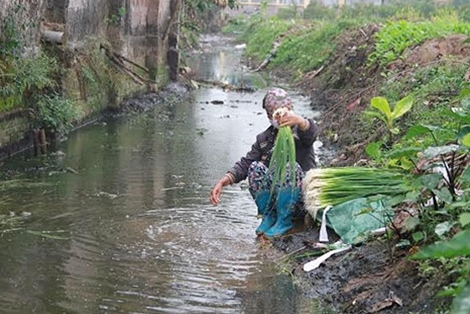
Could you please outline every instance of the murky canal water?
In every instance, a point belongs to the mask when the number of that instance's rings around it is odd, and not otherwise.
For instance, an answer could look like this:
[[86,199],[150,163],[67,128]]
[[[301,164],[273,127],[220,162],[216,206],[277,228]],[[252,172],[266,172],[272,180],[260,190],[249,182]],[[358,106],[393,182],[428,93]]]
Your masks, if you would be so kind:
[[[15,162],[7,161],[2,171],[30,168],[38,169],[30,172],[29,184],[3,191],[0,201],[0,214],[12,215],[0,238],[0,313],[295,313],[310,313],[310,304],[295,289],[288,275],[280,273],[276,266],[277,252],[257,242],[254,232],[258,222],[255,217],[256,210],[248,192],[238,185],[226,188],[219,206],[213,208],[208,199],[210,188],[223,173],[249,149],[257,133],[267,127],[268,122],[261,108],[264,90],[248,94],[228,92],[213,88],[195,90],[193,102],[173,105],[163,104],[151,112],[130,118],[100,122],[74,132],[60,149],[66,154],[48,158],[30,158],[28,153]],[[237,59],[242,53],[231,48],[217,49],[207,42],[210,52],[199,56],[199,73],[212,80],[242,79]],[[295,96],[297,110],[312,115],[305,99]],[[221,100],[224,104],[214,105],[211,100]]]

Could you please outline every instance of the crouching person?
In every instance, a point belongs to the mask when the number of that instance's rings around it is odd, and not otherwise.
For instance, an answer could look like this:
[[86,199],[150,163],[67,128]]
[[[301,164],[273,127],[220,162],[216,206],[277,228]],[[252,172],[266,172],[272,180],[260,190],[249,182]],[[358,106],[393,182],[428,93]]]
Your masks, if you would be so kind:
[[[250,192],[258,209],[258,214],[262,216],[262,222],[256,230],[256,235],[263,235],[269,238],[283,235],[289,232],[294,226],[292,219],[296,207],[301,201],[301,194],[303,174],[316,166],[313,145],[317,135],[317,128],[313,120],[304,118],[294,113],[292,101],[285,90],[278,88],[272,88],[267,91],[262,103],[271,125],[257,136],[255,142],[246,156],[241,158],[213,187],[210,194],[210,200],[215,207],[218,203],[223,189],[227,185],[240,182],[248,177]],[[279,127],[290,126],[294,136],[296,156],[296,169],[287,166],[285,180],[273,184],[273,169],[269,168],[275,142]],[[274,111],[285,107],[285,114],[274,116]]]

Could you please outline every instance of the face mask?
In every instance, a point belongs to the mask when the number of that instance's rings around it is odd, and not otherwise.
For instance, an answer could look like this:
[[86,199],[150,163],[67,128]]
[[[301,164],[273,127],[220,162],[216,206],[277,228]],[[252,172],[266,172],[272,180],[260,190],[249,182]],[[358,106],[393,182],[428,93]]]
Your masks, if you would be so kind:
[[270,120],[271,125],[275,128],[278,129],[279,129],[279,125],[277,121],[278,120]]

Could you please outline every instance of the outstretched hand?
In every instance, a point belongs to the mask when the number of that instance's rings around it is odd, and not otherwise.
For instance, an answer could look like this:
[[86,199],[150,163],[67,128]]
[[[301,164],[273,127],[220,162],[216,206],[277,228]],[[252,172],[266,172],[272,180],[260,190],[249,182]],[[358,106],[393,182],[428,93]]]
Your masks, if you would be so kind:
[[218,182],[212,189],[210,195],[210,199],[211,203],[215,206],[217,206],[220,199],[221,193],[222,193],[223,185],[221,182]]
[[223,187],[229,184],[232,184],[234,181],[233,175],[229,173],[228,173],[222,177],[213,187],[210,194],[210,199],[211,203],[215,206],[217,206],[219,201],[220,201],[220,197],[222,192]]

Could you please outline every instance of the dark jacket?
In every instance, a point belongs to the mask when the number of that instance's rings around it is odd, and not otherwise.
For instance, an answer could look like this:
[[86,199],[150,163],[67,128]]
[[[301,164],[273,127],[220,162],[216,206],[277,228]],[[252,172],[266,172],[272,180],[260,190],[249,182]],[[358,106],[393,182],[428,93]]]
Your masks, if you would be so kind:
[[[232,173],[235,179],[233,183],[237,183],[243,180],[247,177],[248,170],[252,162],[257,161],[263,161],[268,167],[278,130],[272,126],[256,136],[256,142],[252,145],[251,150],[234,165],[232,169],[227,172]],[[307,131],[302,131],[296,127],[293,128],[296,151],[296,160],[299,164],[304,172],[316,167],[313,144],[317,136],[317,127],[312,119],[308,119],[310,123],[310,127]]]

